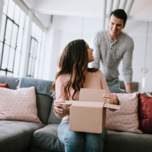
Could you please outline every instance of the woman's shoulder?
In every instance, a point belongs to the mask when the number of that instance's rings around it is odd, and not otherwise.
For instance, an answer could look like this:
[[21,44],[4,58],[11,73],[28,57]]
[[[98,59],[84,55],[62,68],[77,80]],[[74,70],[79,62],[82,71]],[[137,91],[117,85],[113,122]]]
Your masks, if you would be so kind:
[[94,72],[94,74],[99,75],[103,75],[103,72],[102,74],[101,70],[98,69],[98,70]]
[[101,79],[105,79],[105,78],[101,70],[98,69],[98,70],[94,72],[95,77],[97,78],[97,77]]
[[59,84],[63,84],[69,80],[70,78],[68,74],[63,74],[59,76],[56,81],[56,84],[61,83]]

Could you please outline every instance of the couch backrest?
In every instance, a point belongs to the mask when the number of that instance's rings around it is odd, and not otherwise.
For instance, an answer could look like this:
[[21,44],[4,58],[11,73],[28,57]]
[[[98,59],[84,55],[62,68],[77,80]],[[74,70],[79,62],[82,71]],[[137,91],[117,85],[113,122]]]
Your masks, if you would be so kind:
[[[53,110],[54,106],[53,105],[55,100],[56,99],[51,97],[51,96],[39,93],[36,93],[37,104],[38,112],[38,116],[42,122],[42,123],[47,124],[58,124],[60,123],[62,119],[57,117],[56,116]],[[19,82],[19,80],[21,79],[12,77],[6,76],[0,76],[0,83],[7,83],[9,88],[14,89],[18,86]],[[118,89],[113,88],[109,87],[111,93],[125,93],[125,92]],[[39,85],[40,88],[43,83],[43,80],[36,79],[32,79],[35,81],[34,83]],[[30,87],[30,85],[32,86],[34,85],[32,80],[31,78],[29,82],[28,80],[28,86],[25,87]],[[48,84],[50,87],[52,84],[52,82],[50,81],[46,82],[45,83],[46,86]],[[49,88],[52,89],[51,87]],[[55,95],[54,96],[55,98]]]
[[9,76],[1,76],[0,74],[0,83],[7,83],[8,84],[8,88],[15,90],[17,87],[19,83],[20,79],[20,78],[13,77]]
[[50,115],[51,105],[52,107],[52,99],[53,101],[52,97],[51,97],[47,95],[40,94],[36,94],[37,107],[38,111],[38,116],[42,122],[42,123],[47,124],[49,115]]
[[[54,112],[54,108],[53,103],[54,105],[55,98],[53,98],[52,105],[49,116],[48,120],[48,124],[59,124],[60,123],[62,119],[57,117]],[[55,97],[55,93],[54,96],[52,97]]]
[[[139,83],[137,82],[132,82],[132,92],[138,92],[139,87]],[[120,81],[120,88],[124,90],[126,89],[125,86],[124,81]]]

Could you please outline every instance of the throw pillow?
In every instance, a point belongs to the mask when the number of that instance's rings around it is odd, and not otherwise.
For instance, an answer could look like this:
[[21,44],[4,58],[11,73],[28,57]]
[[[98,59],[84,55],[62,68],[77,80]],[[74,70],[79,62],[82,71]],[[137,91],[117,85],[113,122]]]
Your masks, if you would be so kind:
[[4,84],[0,84],[0,87],[7,88],[8,88],[7,83],[2,83]]
[[0,88],[0,120],[12,120],[27,121],[41,123],[41,122],[38,117],[37,114],[36,100],[35,87],[31,87],[29,88],[23,88],[15,90],[8,89],[4,88]]
[[117,96],[119,101],[120,109],[118,110],[112,111],[108,109],[106,111],[106,127],[107,129],[123,131],[133,132],[138,133],[143,133],[137,128],[139,127],[138,112],[138,96],[136,96],[140,93],[119,93],[121,94],[117,94]]
[[145,95],[141,94],[139,96],[139,113],[138,111],[139,115],[139,130],[140,128],[142,132],[143,130],[143,133],[151,133],[152,135],[152,97],[149,97]]

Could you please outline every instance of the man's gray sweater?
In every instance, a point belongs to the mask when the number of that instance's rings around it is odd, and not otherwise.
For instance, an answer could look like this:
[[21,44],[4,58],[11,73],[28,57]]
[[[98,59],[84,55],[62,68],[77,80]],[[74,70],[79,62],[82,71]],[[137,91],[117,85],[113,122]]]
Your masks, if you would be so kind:
[[95,61],[91,63],[91,67],[100,68],[100,59],[101,61],[101,70],[103,73],[107,81],[107,82],[119,80],[119,74],[118,67],[120,63],[121,59],[123,62],[123,66],[122,70],[124,78],[125,83],[131,83],[132,81],[132,72],[133,74],[132,67],[132,60],[134,45],[133,39],[129,36],[126,33],[122,32],[121,33],[116,41],[111,40],[109,33],[109,31],[101,31],[97,33],[96,33],[93,38],[91,44],[91,48],[93,48],[93,53],[95,60]]

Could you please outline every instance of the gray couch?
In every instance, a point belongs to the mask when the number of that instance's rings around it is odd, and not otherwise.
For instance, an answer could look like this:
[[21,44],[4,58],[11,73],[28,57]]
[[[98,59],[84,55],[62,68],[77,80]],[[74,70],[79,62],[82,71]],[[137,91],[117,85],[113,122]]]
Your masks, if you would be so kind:
[[[35,123],[31,122],[13,121],[7,120],[0,120],[0,152],[64,152],[64,147],[60,142],[57,136],[57,129],[58,125],[61,121],[61,119],[57,118],[54,113],[52,104],[53,106],[54,99],[48,95],[37,93],[36,95],[37,101],[38,115],[40,119],[42,122],[42,124]],[[105,143],[104,148],[104,152],[136,152],[134,151],[141,152],[152,152],[152,135],[150,134],[138,134],[126,132],[122,132],[110,130],[108,130],[108,137]],[[15,89],[18,84],[17,78],[4,76],[0,76],[0,83],[7,83],[9,88],[11,89]],[[119,92],[119,90],[117,90],[110,88],[111,93],[112,92]],[[32,79],[38,83],[43,81],[44,80]]]
[[[132,82],[132,91],[134,92],[138,92],[139,87],[139,83],[137,82]],[[120,89],[125,90],[126,90],[125,86],[124,81],[121,81],[120,79]]]

